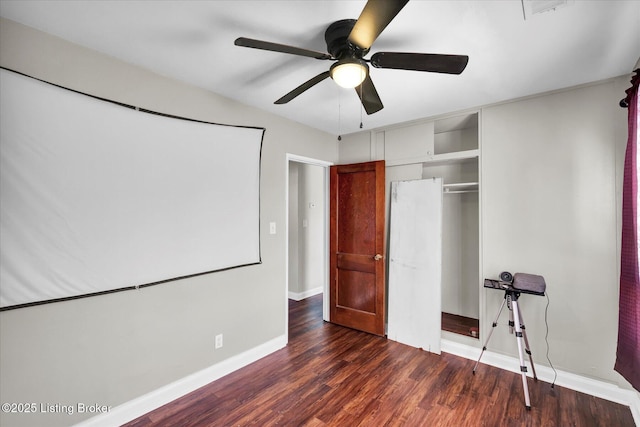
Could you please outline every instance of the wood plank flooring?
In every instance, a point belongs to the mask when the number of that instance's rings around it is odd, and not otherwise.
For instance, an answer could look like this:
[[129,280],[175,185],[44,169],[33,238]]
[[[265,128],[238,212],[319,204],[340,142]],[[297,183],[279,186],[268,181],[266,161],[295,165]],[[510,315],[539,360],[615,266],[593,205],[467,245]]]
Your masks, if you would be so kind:
[[[479,339],[478,333],[479,329],[479,319],[476,319],[449,313],[442,312],[441,318],[442,330]],[[474,337],[471,330],[475,330],[476,334]]]
[[615,426],[620,427],[635,426],[628,407],[539,381],[529,380],[532,410],[525,410],[520,375],[482,364],[473,376],[472,372],[475,362],[448,354],[436,355],[375,336],[323,322],[321,295],[297,302],[290,301],[290,329],[288,346],[244,368],[205,386],[127,424],[128,427],[155,426],[376,426]]

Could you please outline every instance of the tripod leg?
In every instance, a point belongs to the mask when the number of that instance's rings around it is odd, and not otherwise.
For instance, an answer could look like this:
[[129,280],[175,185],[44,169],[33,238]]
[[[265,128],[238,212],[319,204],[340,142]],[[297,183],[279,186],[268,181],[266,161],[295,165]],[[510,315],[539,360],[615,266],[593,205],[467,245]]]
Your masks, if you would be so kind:
[[475,365],[472,373],[475,375],[475,373],[481,358],[484,352],[487,348],[488,343],[494,330],[497,325],[497,322],[504,307],[507,300],[505,296],[492,325],[492,329],[491,329],[483,346],[482,350],[478,359]]
[[509,324],[508,322],[509,329],[509,333],[513,335],[515,326],[513,314],[511,296],[507,297],[507,306],[509,310]]
[[521,373],[523,385],[525,400],[525,405],[527,410],[531,409],[528,387],[527,380],[527,370],[524,359],[523,348],[523,335],[520,322],[520,315],[517,300],[514,299],[512,302],[512,307],[514,312],[514,316],[516,331],[516,338],[518,347]]
[[523,335],[525,346],[525,351],[529,356],[530,361],[534,380],[538,381],[537,380],[537,375],[535,369],[534,360],[533,362],[532,354],[528,340],[526,332],[526,328],[524,323],[523,320],[523,315],[520,307],[518,307],[519,309],[519,318]]

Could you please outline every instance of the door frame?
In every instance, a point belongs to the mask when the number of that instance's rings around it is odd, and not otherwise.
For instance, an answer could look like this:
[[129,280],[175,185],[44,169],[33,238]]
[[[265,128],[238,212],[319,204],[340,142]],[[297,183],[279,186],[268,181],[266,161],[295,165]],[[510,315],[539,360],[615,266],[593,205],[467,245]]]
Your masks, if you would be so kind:
[[329,168],[335,163],[322,160],[311,158],[290,153],[286,153],[285,189],[286,187],[285,202],[285,287],[285,336],[288,337],[289,321],[288,303],[289,295],[289,188],[290,163],[293,162],[323,167],[323,191],[324,207],[323,214],[324,232],[323,247],[324,245],[323,270],[323,320],[329,321],[329,306],[328,302],[329,294],[329,211]]

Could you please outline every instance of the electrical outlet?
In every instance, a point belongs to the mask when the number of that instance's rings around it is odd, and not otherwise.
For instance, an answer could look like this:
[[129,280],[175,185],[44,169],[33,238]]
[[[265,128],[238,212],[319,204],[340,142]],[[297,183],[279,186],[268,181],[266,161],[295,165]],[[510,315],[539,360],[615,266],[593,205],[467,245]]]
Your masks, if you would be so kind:
[[223,334],[219,334],[215,336],[215,349],[219,349],[219,348],[223,347]]

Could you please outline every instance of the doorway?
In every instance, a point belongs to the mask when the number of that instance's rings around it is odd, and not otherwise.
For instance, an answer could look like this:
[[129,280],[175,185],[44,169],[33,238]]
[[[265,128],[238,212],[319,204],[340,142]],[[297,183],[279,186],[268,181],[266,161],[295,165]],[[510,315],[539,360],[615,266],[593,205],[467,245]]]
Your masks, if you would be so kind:
[[299,301],[312,296],[322,294],[323,304],[323,320],[328,321],[328,239],[329,167],[332,163],[291,154],[287,154],[286,241],[286,279],[287,317],[286,328],[289,332],[289,300]]

